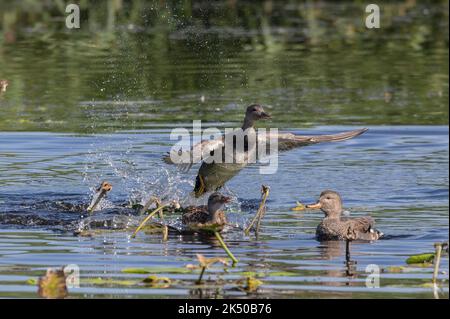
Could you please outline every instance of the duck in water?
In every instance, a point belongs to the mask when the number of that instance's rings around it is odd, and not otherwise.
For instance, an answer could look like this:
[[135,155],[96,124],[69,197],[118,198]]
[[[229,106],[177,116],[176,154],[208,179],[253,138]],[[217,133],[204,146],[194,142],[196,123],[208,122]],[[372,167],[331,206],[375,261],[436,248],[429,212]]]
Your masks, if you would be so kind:
[[313,209],[319,209],[323,211],[325,215],[322,221],[318,226],[316,230],[316,237],[319,241],[342,240],[352,241],[355,240],[359,240],[372,241],[377,240],[384,235],[373,227],[375,223],[372,217],[368,216],[352,218],[341,217],[343,210],[341,196],[337,192],[329,190],[324,190],[320,195],[318,202],[314,204],[306,205],[306,208]]
[[[271,150],[277,144],[276,152],[281,152],[304,146],[325,142],[343,141],[357,136],[365,132],[368,129],[362,129],[330,135],[306,136],[297,135],[290,133],[282,133],[270,131],[265,134],[256,134],[254,129],[255,123],[260,120],[271,119],[270,115],[266,113],[262,106],[257,104],[254,104],[247,107],[242,127],[233,132],[232,147],[226,147],[227,141],[225,134],[220,137],[212,140],[204,140],[196,144],[189,150],[172,150],[169,154],[164,156],[163,160],[169,164],[176,164],[187,172],[194,163],[202,162],[197,175],[194,190],[195,196],[198,197],[208,192],[215,191],[223,187],[226,182],[235,176],[245,167],[252,162],[248,159],[253,159],[260,160],[258,152],[259,147]],[[239,135],[243,136],[243,147],[236,148],[236,140]],[[249,143],[249,134],[255,134],[255,143]],[[190,159],[187,163],[184,161],[174,161],[174,159],[179,158]],[[223,159],[232,159],[231,162]]]
[[203,206],[189,206],[185,208],[182,217],[182,223],[187,226],[191,228],[199,228],[211,226],[217,227],[221,229],[227,224],[227,220],[225,214],[223,210],[223,206],[231,201],[231,197],[224,196],[217,192],[215,192],[209,196],[207,205]]
[[350,242],[355,240],[372,241],[378,240],[384,234],[374,228],[375,221],[369,216],[351,218],[341,217],[343,210],[341,196],[336,191],[326,190],[320,194],[319,201],[315,204],[306,205],[306,208],[315,209],[320,209],[326,214],[322,221],[317,227],[316,232],[316,238],[320,241],[328,241],[345,240],[346,275],[350,277],[354,277],[354,266],[357,262],[351,260],[350,251]]

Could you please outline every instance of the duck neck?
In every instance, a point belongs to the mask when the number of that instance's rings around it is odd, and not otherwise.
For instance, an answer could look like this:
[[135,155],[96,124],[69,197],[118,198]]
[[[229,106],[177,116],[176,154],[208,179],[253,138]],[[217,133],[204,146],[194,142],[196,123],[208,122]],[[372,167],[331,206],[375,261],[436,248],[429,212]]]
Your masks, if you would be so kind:
[[250,128],[253,128],[254,126],[254,120],[247,117],[245,117],[242,127],[243,132],[244,131]]
[[210,221],[213,223],[218,223],[219,221],[220,213],[223,212],[219,209],[215,210],[213,210],[209,212],[210,217]]
[[324,211],[325,215],[325,218],[334,219],[340,219],[342,211],[342,209],[338,210],[328,211]]

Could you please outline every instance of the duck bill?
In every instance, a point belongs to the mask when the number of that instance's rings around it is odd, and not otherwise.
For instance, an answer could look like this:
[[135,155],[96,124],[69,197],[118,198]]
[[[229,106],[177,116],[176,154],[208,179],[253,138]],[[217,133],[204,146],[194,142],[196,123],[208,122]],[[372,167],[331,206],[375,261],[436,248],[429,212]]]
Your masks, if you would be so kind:
[[260,118],[264,120],[266,119],[270,119],[272,118],[271,115],[265,112],[262,112],[260,116]]
[[222,202],[225,203],[229,203],[233,200],[232,199],[231,197],[223,196],[222,198]]
[[305,206],[306,208],[311,209],[321,209],[322,206],[320,202],[318,202],[314,204],[309,204]]

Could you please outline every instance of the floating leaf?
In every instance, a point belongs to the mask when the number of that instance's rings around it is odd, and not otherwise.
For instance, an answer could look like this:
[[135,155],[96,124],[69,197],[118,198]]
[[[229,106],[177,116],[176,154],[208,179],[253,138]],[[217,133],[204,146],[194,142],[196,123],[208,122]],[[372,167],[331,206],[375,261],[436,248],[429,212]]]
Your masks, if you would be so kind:
[[125,268],[121,270],[122,273],[135,274],[145,274],[166,273],[173,273],[180,274],[189,273],[191,272],[187,269],[183,267],[178,268],[174,267],[146,267],[144,268]]
[[26,284],[31,285],[37,285],[38,281],[38,279],[34,278],[30,278],[26,280]]
[[213,233],[222,231],[224,226],[220,224],[207,223],[203,224],[201,223],[197,223],[199,224],[192,224],[188,225],[188,227],[191,231],[198,232],[204,232]]
[[283,271],[279,271],[277,272],[273,272],[269,273],[269,276],[288,277],[291,276],[296,276],[299,274],[292,272]]
[[138,284],[140,282],[133,280],[122,280],[118,279],[106,278],[96,277],[98,278],[85,278],[81,281],[84,283],[99,286],[133,286]]
[[436,284],[435,284],[431,282],[427,282],[429,283],[424,283],[420,285],[420,287],[427,288],[434,288],[432,289],[436,288]]
[[170,278],[166,277],[159,277],[155,275],[152,275],[147,277],[142,281],[144,284],[152,286],[154,288],[166,288],[170,286],[171,282],[172,282]]
[[390,266],[388,267],[383,269],[384,272],[391,273],[403,273],[406,269],[406,267],[400,266]]
[[245,278],[244,278],[237,281],[238,284],[240,289],[245,291],[248,292],[255,292],[258,288],[259,286],[263,284],[263,282],[262,281],[250,276]]
[[407,264],[415,264],[432,263],[434,259],[435,254],[433,253],[425,253],[427,254],[422,254],[410,256],[406,261]]
[[306,209],[305,205],[297,201],[296,204],[297,206],[290,209],[293,211],[302,211]]

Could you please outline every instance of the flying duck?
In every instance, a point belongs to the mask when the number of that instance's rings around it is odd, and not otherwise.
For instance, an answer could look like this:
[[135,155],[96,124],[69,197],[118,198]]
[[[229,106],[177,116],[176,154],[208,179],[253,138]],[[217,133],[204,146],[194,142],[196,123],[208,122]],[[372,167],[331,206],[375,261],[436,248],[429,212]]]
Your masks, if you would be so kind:
[[[192,165],[201,161],[202,162],[197,175],[194,190],[195,196],[198,197],[208,192],[219,190],[229,180],[239,173],[249,163],[248,159],[253,158],[257,156],[259,146],[273,148],[272,141],[276,140],[278,147],[277,152],[283,152],[295,148],[325,142],[343,141],[355,137],[364,133],[367,129],[366,128],[330,135],[305,136],[288,133],[269,132],[264,135],[256,134],[256,143],[250,144],[246,132],[254,132],[254,126],[257,121],[272,118],[269,114],[265,112],[262,106],[258,104],[253,104],[247,107],[246,112],[242,126],[238,133],[244,135],[244,144],[240,152],[236,147],[236,140],[233,136],[232,161],[225,161],[230,152],[226,153],[226,135],[210,140],[204,140],[196,144],[189,150],[173,150],[162,158],[167,164],[176,164],[183,170],[188,171]],[[172,155],[178,156],[190,159],[188,163],[177,163],[172,160]],[[222,159],[222,161],[215,161],[216,151]],[[239,155],[241,160],[237,161],[235,160]]]

